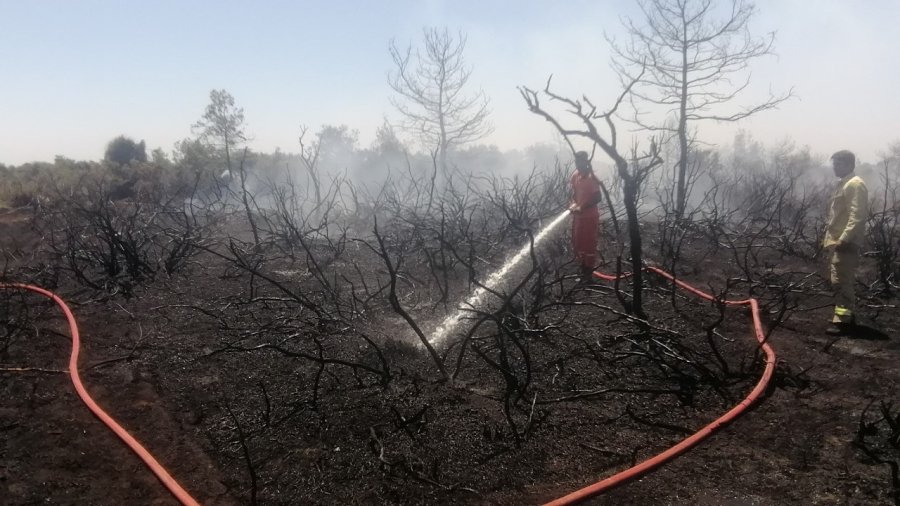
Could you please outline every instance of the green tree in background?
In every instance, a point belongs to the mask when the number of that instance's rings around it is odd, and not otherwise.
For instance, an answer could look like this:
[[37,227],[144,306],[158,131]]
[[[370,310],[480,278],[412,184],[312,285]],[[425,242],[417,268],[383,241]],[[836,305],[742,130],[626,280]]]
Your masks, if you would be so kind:
[[[246,165],[248,150],[246,143],[248,139],[244,129],[244,116],[243,109],[236,106],[233,96],[224,90],[211,90],[210,95],[210,101],[202,117],[192,128],[201,144],[221,152],[224,156],[227,173],[229,179],[236,171],[241,190],[239,196],[243,205],[254,239],[254,247],[258,247],[260,243],[260,238],[253,211],[254,203],[254,198],[248,187],[248,173]],[[242,153],[236,167],[232,164],[232,152],[240,148]]]
[[200,142],[208,146],[221,150],[225,160],[227,170],[232,171],[232,153],[243,146],[248,139],[244,129],[244,113],[242,108],[236,107],[234,97],[224,89],[210,91],[210,102],[207,106],[203,115],[199,121],[192,126],[192,130]]
[[119,165],[124,165],[135,162],[147,162],[146,146],[143,140],[139,143],[123,135],[120,135],[108,143],[105,153],[104,159],[109,162]]

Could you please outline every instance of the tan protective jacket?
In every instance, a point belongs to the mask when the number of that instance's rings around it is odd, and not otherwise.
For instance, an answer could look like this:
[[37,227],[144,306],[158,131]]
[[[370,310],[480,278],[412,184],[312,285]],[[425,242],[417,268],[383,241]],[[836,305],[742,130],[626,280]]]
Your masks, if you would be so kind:
[[868,190],[863,180],[852,173],[841,179],[832,196],[828,212],[828,222],[824,242],[825,248],[835,246],[840,243],[851,243],[861,247],[864,243],[866,222],[868,215]]

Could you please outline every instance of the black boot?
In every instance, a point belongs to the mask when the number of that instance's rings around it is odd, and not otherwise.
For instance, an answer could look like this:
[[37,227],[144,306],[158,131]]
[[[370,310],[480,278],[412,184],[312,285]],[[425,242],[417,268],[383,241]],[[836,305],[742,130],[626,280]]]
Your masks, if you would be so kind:
[[582,266],[580,270],[579,277],[579,284],[588,284],[594,282],[593,268],[588,266]]
[[843,336],[852,334],[856,328],[856,325],[854,321],[849,322],[833,322],[826,328],[825,333],[829,335],[836,336]]

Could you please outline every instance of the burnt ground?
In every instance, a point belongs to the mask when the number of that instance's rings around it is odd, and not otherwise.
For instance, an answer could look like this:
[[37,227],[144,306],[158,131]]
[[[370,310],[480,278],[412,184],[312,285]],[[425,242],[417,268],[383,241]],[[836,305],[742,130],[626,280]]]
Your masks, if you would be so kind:
[[[667,285],[653,282],[647,294],[653,340],[640,341],[632,323],[605,309],[567,304],[574,301],[619,308],[610,287],[566,288],[565,304],[545,313],[547,319],[567,314],[566,327],[529,337],[533,376],[527,394],[512,409],[512,429],[503,409],[506,382],[471,351],[455,384],[441,383],[424,353],[411,346],[404,323],[384,306],[374,306],[351,328],[320,329],[320,350],[376,367],[378,358],[352,334],[362,328],[379,345],[392,370],[386,386],[376,374],[330,365],[325,367],[260,346],[273,343],[297,351],[306,317],[260,289],[254,302],[244,294],[248,279],[208,258],[185,273],[138,288],[133,298],[105,297],[62,281],[59,289],[79,318],[83,340],[81,367],[84,382],[100,404],[138,437],[202,504],[536,504],[577,489],[661,451],[726,411],[751,389],[762,369],[745,310],[732,309],[713,342],[725,364],[716,358],[702,327],[717,315],[714,306],[684,297],[673,310]],[[900,321],[895,298],[861,300],[863,318],[878,331],[852,338],[830,338],[823,333],[830,314],[827,292],[802,295],[801,305],[769,338],[780,359],[773,385],[755,407],[707,441],[653,473],[601,496],[593,504],[892,504],[890,465],[878,463],[856,446],[863,411],[871,405],[867,441],[880,459],[900,461],[899,453],[884,442],[887,423],[875,423],[877,401],[900,403]],[[70,348],[65,323],[55,309],[35,295],[5,298],[6,332],[0,345],[0,501],[4,504],[175,504],[154,476],[80,403],[64,373]],[[731,273],[729,261],[713,258],[682,275],[702,288]],[[7,248],[23,252],[29,239],[26,221],[6,218],[1,235]],[[403,300],[423,322],[444,313],[421,289]],[[647,357],[658,355],[677,370],[661,368]],[[297,274],[288,269],[278,274],[288,281]],[[824,270],[823,266],[801,265],[808,271]]]

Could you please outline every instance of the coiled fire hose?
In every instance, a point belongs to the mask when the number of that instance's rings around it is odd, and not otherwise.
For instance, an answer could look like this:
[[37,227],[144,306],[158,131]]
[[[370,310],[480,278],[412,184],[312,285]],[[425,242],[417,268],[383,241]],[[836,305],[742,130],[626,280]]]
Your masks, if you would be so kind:
[[[579,503],[653,470],[696,445],[747,410],[766,390],[773,374],[776,362],[776,354],[767,342],[762,328],[757,300],[751,299],[722,301],[728,305],[748,305],[751,309],[755,336],[766,356],[766,362],[764,372],[754,388],[740,403],[712,422],[674,446],[628,469],[552,501],[544,506],[559,506]],[[69,363],[69,373],[76,392],[89,409],[137,454],[147,466],[184,506],[200,505],[138,441],[101,408],[90,396],[82,384],[78,370],[78,359],[80,348],[80,341],[77,323],[70,309],[60,297],[49,291],[35,286],[23,284],[0,284],[0,288],[28,290],[44,296],[54,301],[63,312],[68,322],[72,338],[72,351]],[[715,297],[696,288],[655,267],[647,267],[646,269],[674,283],[683,289],[709,301],[716,301]],[[595,272],[594,277],[613,282],[617,277]]]
[[[755,336],[766,357],[764,372],[754,388],[740,403],[718,418],[674,446],[623,471],[547,503],[545,506],[558,506],[575,504],[596,496],[658,467],[690,449],[739,416],[758,400],[767,388],[773,374],[776,363],[776,354],[767,342],[763,331],[756,299],[751,298],[744,300],[730,300],[722,301],[727,305],[750,305]],[[644,269],[652,272],[676,284],[681,288],[711,302],[717,300],[713,296],[677,279],[669,273],[654,267],[648,267]],[[594,277],[613,282],[617,277],[594,272]]]

